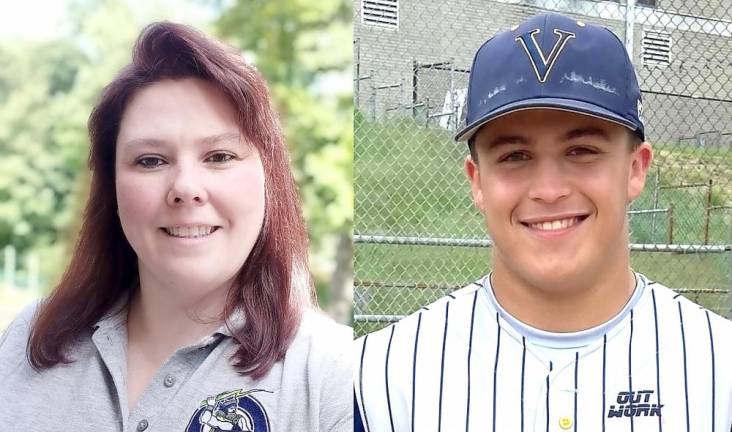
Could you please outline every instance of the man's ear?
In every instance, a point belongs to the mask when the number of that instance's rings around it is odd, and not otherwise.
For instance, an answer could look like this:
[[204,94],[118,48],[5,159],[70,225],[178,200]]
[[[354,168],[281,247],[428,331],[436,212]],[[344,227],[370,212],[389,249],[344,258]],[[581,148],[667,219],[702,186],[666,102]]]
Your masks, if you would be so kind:
[[479,165],[472,159],[471,155],[467,155],[464,164],[466,174],[470,183],[473,201],[477,209],[482,213],[484,206],[483,207],[484,199],[480,181]]
[[628,203],[629,203],[636,199],[642,192],[645,184],[646,176],[651,164],[653,157],[653,151],[651,146],[648,142],[644,142],[635,149],[631,155],[631,164],[629,172],[628,185]]

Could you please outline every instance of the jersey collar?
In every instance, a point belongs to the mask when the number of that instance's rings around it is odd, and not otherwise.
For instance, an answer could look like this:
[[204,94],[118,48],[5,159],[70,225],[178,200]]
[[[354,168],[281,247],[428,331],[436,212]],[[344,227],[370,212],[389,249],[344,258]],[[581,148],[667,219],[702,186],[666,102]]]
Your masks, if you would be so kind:
[[533,344],[553,348],[577,348],[587,346],[610,331],[626,318],[642,297],[645,290],[646,282],[642,275],[634,272],[636,284],[632,295],[621,311],[607,321],[597,326],[577,332],[559,333],[542,330],[522,322],[508,312],[501,306],[496,297],[491,282],[491,273],[484,278],[484,287],[487,299],[502,319],[521,335]]

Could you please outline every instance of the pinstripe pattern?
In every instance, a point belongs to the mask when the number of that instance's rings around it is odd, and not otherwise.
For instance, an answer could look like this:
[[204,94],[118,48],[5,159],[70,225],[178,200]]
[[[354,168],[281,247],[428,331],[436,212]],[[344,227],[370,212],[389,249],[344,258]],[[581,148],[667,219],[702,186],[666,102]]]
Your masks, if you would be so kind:
[[577,429],[578,420],[577,403],[578,381],[579,357],[579,352],[576,352],[575,355],[574,381],[574,413],[573,415],[574,421],[573,423],[575,432],[579,429]]
[[392,324],[391,328],[391,332],[388,345],[386,354],[385,367],[385,385],[389,419],[391,427],[391,431],[394,432],[395,430],[394,426],[393,417],[389,387],[389,357],[394,333],[396,326]]
[[709,331],[710,348],[711,360],[711,385],[712,401],[711,405],[712,425],[712,431],[715,427],[715,402],[716,404],[715,395],[716,391],[715,370],[715,358],[714,341],[711,323],[708,311],[705,311],[706,319]]
[[[367,342],[368,342],[368,335],[365,336],[363,344],[360,361],[359,376],[359,391],[361,400],[363,400],[363,365]],[[365,424],[366,431],[370,430],[368,424],[368,418],[365,411],[364,412],[363,420]]]
[[675,428],[688,431],[729,430],[732,416],[727,395],[732,389],[732,377],[716,369],[717,365],[732,364],[732,348],[719,341],[732,340],[732,324],[690,303],[662,285],[642,282],[635,291],[642,300],[629,301],[618,319],[583,332],[557,334],[537,333],[514,322],[504,309],[497,308],[491,287],[469,286],[419,310],[405,320],[361,339],[359,350],[361,370],[354,374],[355,394],[362,405],[360,413],[365,428],[370,432],[436,432],[462,430],[466,432],[560,430],[559,420],[572,431],[631,431],[660,431]]
[[[633,394],[632,375],[632,351],[633,329],[633,309],[630,312],[630,330],[628,348],[628,378],[629,390],[630,394]],[[634,430],[634,417],[631,415],[630,420],[631,432],[635,431]]]
[[605,432],[606,428],[605,418],[606,400],[606,361],[607,339],[607,334],[603,335],[602,360],[602,408],[601,412],[602,424],[602,431]]
[[683,317],[681,303],[677,301],[682,343],[684,378],[685,406],[686,418],[686,428],[687,432],[691,431],[690,430],[690,425],[688,395],[688,384],[687,361],[686,342],[685,335]]
[[466,422],[466,432],[469,430],[470,408],[470,404],[471,376],[471,359],[473,339],[475,316],[477,300],[479,292],[480,291],[476,291],[473,297],[471,317],[470,326],[470,330],[467,369],[467,399]]
[[[656,351],[655,349],[656,371],[656,385],[657,403],[660,407],[661,403],[661,396],[660,373],[660,355],[659,338],[658,319],[658,315],[656,301],[655,290],[651,287],[651,292],[653,307],[654,324],[655,338],[655,343]],[[662,432],[662,416],[658,416],[658,428],[659,432]]]
[[438,431],[441,431],[442,418],[443,398],[444,379],[445,357],[445,347],[447,339],[447,335],[449,316],[449,309],[450,303],[446,301],[445,312],[445,321],[443,337],[442,350],[441,360],[440,379],[439,401],[438,424]]
[[[547,374],[546,379],[546,431],[548,432],[550,431],[549,427],[550,413],[550,374]],[[553,365],[550,361],[549,368],[549,372],[553,371]]]
[[496,432],[496,409],[497,387],[497,376],[499,357],[500,351],[501,329],[498,312],[496,314],[497,338],[494,367],[493,378],[493,413],[492,417],[493,423],[493,431]]
[[525,418],[524,410],[525,400],[524,402],[525,380],[525,374],[526,352],[526,341],[525,337],[522,337],[522,356],[521,379],[521,398],[520,402],[521,406],[520,415],[521,432],[525,431],[524,430],[524,416]]
[[422,313],[420,313],[418,317],[418,321],[417,326],[415,337],[414,348],[412,384],[412,417],[411,422],[412,428],[412,432],[416,431],[414,427],[415,422],[416,406],[416,381],[417,359],[417,355],[419,339],[419,335],[422,317]]

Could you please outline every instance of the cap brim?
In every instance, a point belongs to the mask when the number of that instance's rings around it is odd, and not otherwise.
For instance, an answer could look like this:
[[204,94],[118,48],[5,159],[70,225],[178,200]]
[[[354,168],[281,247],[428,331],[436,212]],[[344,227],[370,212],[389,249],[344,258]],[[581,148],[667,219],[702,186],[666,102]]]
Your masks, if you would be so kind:
[[505,105],[487,114],[468,125],[457,133],[454,139],[458,142],[469,140],[480,128],[488,122],[500,117],[506,115],[519,111],[533,109],[550,109],[566,111],[590,116],[619,124],[626,127],[635,132],[638,126],[628,120],[608,110],[593,104],[575,100],[556,98],[535,98],[520,101]]

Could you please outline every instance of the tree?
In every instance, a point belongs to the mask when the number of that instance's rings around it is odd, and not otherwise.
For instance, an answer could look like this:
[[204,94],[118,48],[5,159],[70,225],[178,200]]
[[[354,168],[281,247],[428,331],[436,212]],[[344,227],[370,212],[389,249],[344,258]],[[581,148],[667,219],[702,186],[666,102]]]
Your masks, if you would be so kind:
[[[223,12],[215,27],[222,38],[243,50],[246,57],[252,61],[267,80],[283,122],[292,157],[293,168],[299,185],[311,241],[311,260],[320,298],[351,305],[351,263],[352,259],[351,232],[353,216],[352,160],[353,156],[353,122],[350,72],[351,56],[351,10],[349,2],[338,0],[326,0],[315,2],[307,0],[239,0]],[[343,91],[336,91],[341,82]]]

